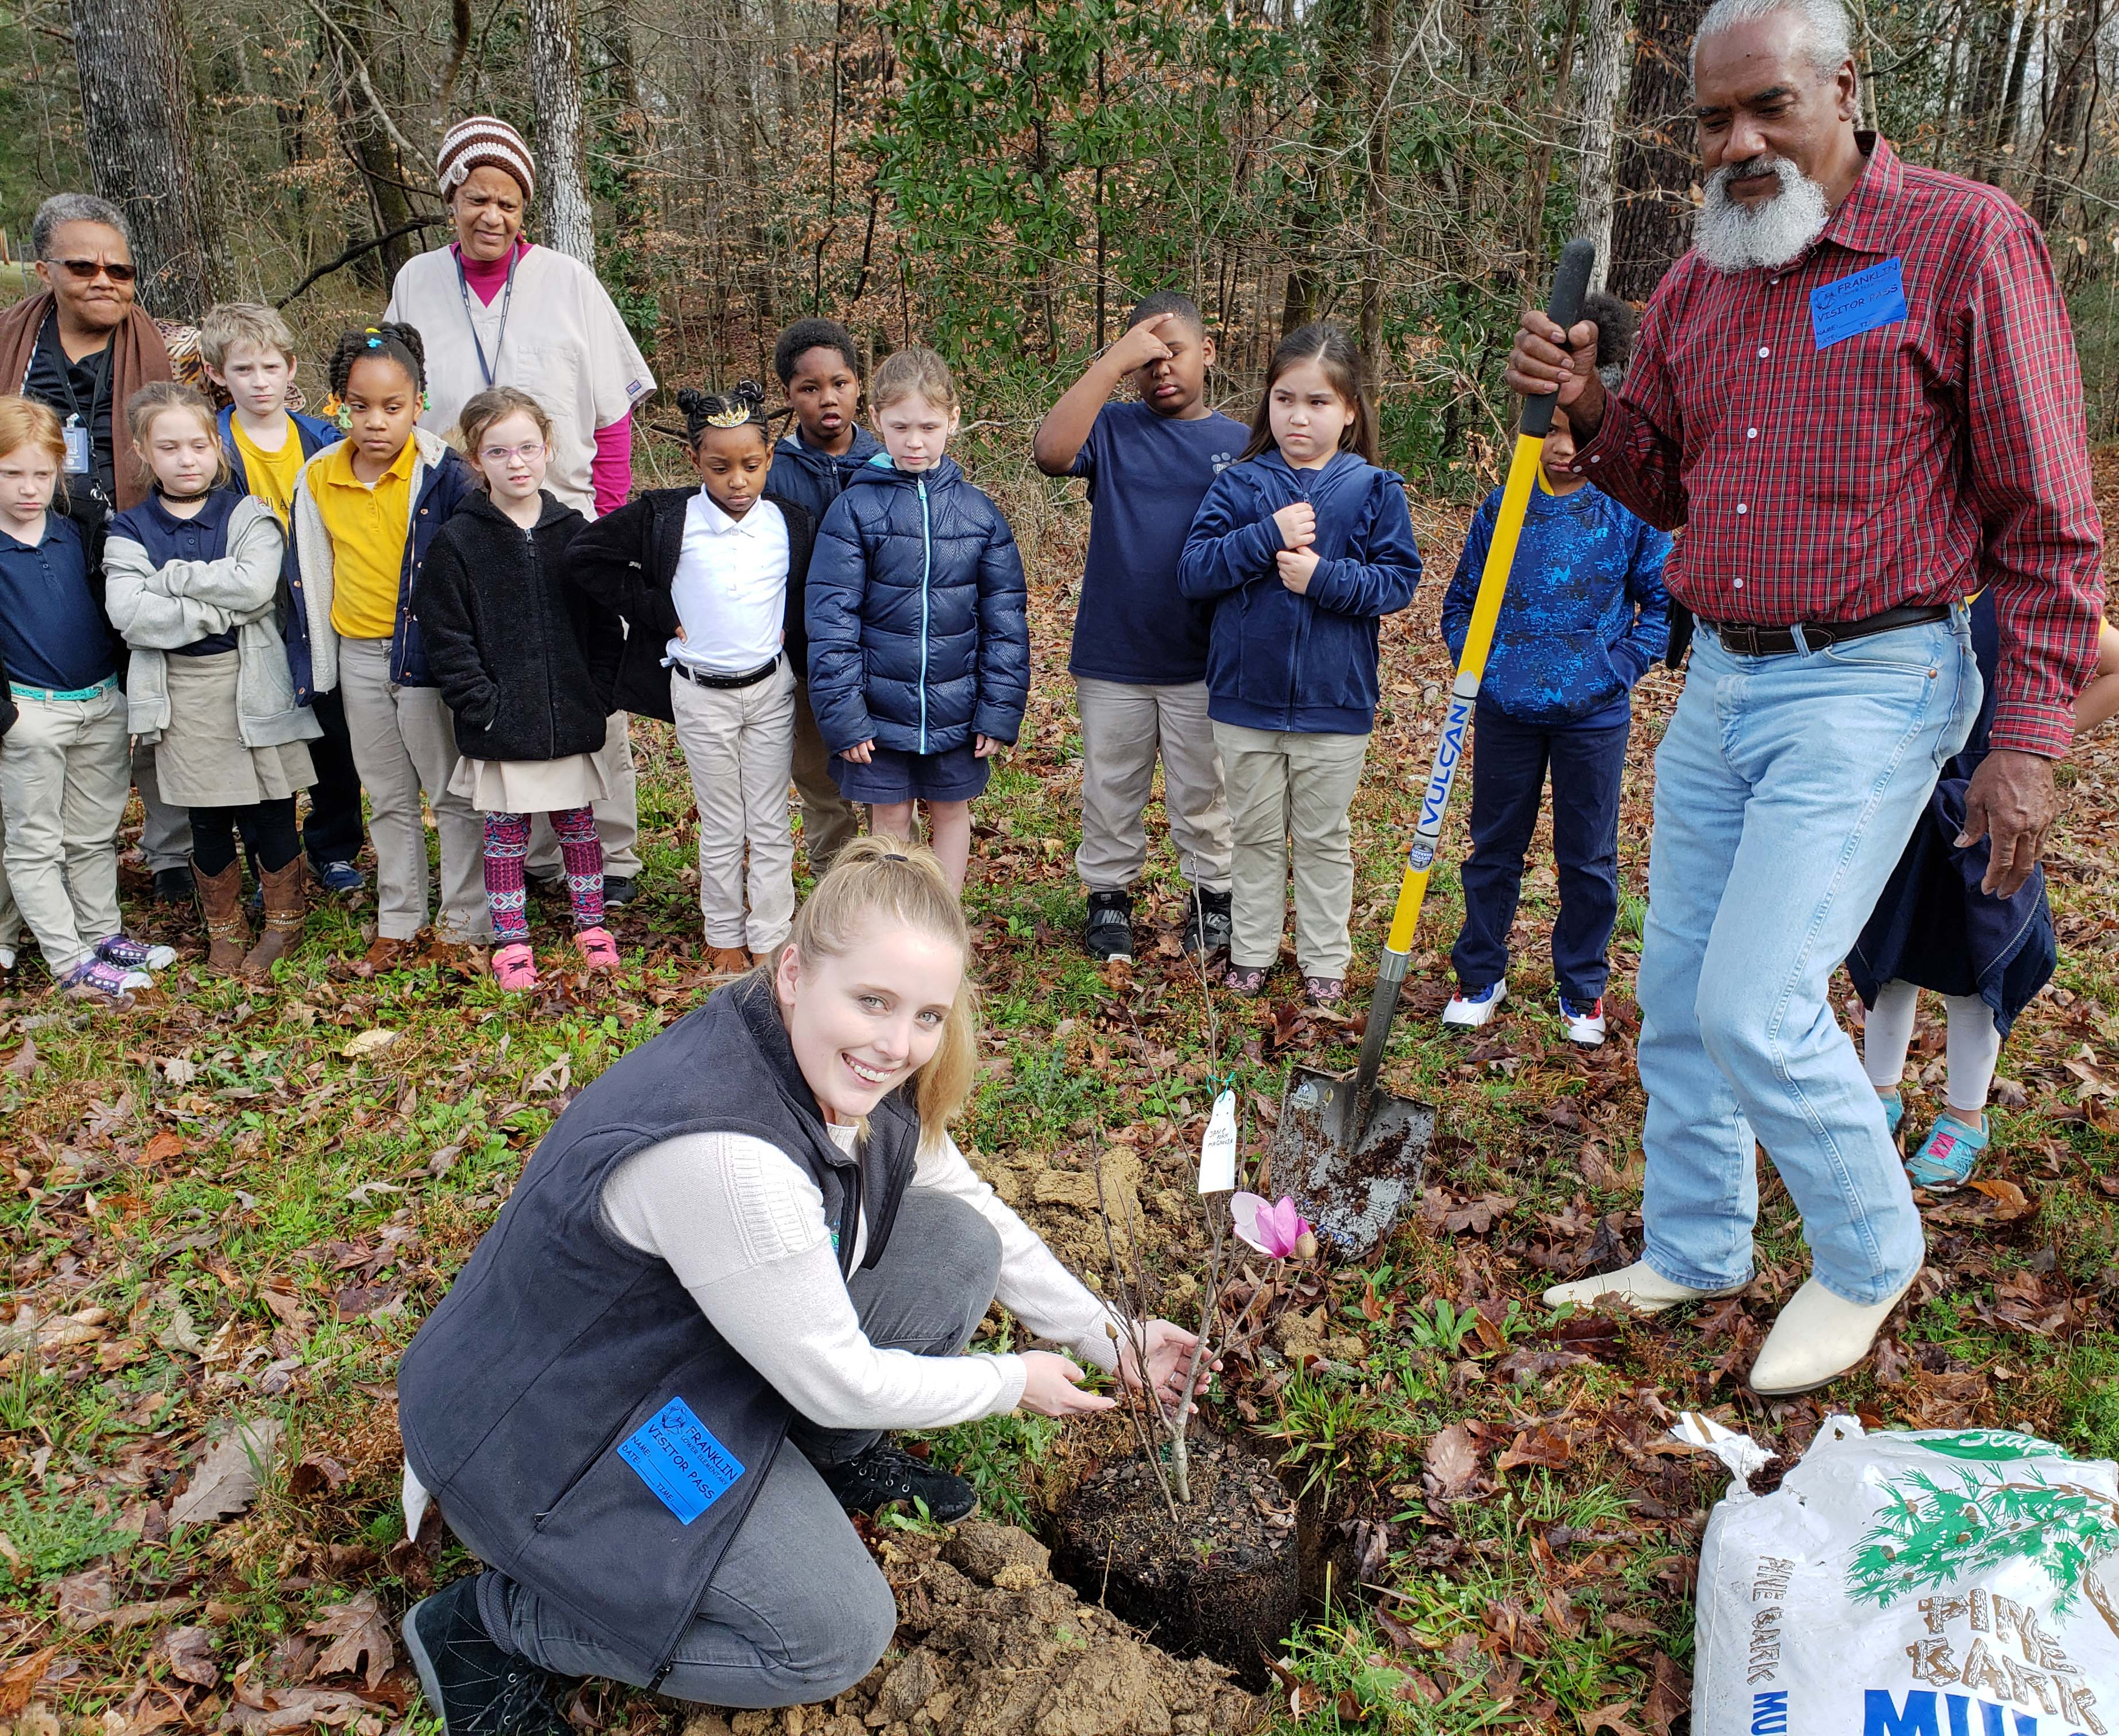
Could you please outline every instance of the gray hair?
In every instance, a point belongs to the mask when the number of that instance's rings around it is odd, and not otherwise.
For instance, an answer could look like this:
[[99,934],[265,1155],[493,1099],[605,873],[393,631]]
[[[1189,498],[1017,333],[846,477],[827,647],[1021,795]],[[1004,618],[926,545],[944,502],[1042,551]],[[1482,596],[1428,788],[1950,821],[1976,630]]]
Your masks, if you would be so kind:
[[1853,53],[1848,14],[1841,0],[1713,0],[1696,30],[1689,64],[1695,81],[1697,48],[1699,41],[1739,23],[1785,12],[1802,26],[1802,44],[1807,58],[1820,77],[1830,77]]
[[60,193],[47,198],[39,206],[32,221],[32,239],[34,256],[39,260],[49,258],[49,248],[57,228],[72,222],[90,223],[114,230],[130,244],[129,233],[123,212],[110,202],[90,193]]

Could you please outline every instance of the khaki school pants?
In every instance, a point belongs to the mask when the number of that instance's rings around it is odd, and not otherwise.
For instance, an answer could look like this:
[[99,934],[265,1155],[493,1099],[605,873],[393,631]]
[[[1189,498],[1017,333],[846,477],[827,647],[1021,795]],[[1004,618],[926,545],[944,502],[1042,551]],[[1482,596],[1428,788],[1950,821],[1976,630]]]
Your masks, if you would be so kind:
[[[607,877],[632,880],[641,875],[642,863],[638,852],[638,783],[629,735],[629,714],[622,711],[610,714],[603,746],[593,755],[602,773],[610,796],[591,805]],[[531,815],[529,848],[525,870],[541,881],[563,875],[559,845],[546,814]]]
[[[707,945],[766,952],[786,940],[795,911],[789,794],[793,739],[795,676],[784,657],[773,674],[744,688],[721,689],[702,687],[673,671],[670,677],[676,734],[685,758],[697,805],[700,900]],[[749,915],[745,914],[747,843]]]
[[1143,822],[1158,753],[1163,764],[1165,808],[1180,870],[1203,889],[1222,893],[1230,889],[1231,838],[1221,756],[1208,716],[1206,685],[1140,685],[1078,677],[1076,683],[1083,756],[1082,842],[1077,853],[1077,870],[1089,893],[1126,889],[1140,879],[1148,847]]
[[811,708],[806,680],[797,678],[795,691],[792,775],[800,804],[803,843],[813,875],[821,880],[847,843],[857,835],[861,821],[860,806],[842,796],[828,770],[831,755]]
[[378,932],[381,937],[410,941],[426,924],[429,907],[426,831],[421,809],[422,790],[435,816],[440,842],[441,905],[435,926],[441,940],[452,943],[490,940],[492,930],[484,881],[484,824],[466,799],[448,791],[458,757],[452,716],[437,688],[400,686],[390,680],[391,640],[341,638],[341,691],[355,765],[370,808],[369,833],[377,861]]
[[1226,780],[1233,839],[1231,965],[1246,968],[1270,967],[1278,957],[1291,853],[1298,967],[1304,976],[1343,979],[1352,959],[1348,929],[1353,884],[1349,809],[1363,769],[1368,736],[1262,731],[1217,722],[1213,725]]
[[115,842],[132,783],[126,700],[115,683],[88,700],[41,700],[17,695],[18,719],[0,743],[0,810],[6,814],[4,863],[10,890],[55,980],[61,980],[90,956],[96,944],[121,932]]

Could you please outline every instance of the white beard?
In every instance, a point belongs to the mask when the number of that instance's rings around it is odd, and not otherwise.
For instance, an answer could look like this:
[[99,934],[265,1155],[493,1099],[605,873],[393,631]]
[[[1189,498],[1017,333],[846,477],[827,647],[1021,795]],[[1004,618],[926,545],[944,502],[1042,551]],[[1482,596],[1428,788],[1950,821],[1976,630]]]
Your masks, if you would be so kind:
[[1726,275],[1753,267],[1776,267],[1790,262],[1821,233],[1830,216],[1825,193],[1821,185],[1804,177],[1792,162],[1776,157],[1763,163],[1780,182],[1778,195],[1755,204],[1736,201],[1727,189],[1737,168],[1751,165],[1726,165],[1714,171],[1707,182],[1702,206],[1695,216],[1694,248],[1710,267]]

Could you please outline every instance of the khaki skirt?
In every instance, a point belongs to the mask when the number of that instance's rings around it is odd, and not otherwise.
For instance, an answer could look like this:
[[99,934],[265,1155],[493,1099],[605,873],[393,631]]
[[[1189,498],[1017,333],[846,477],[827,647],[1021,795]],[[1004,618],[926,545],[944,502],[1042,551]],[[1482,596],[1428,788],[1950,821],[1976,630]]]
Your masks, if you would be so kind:
[[484,761],[466,757],[460,759],[448,785],[450,792],[465,797],[475,810],[484,813],[547,814],[582,807],[607,798],[610,792],[602,768],[595,756],[583,754],[550,761]]
[[242,744],[237,708],[238,652],[230,651],[203,656],[168,655],[165,660],[171,720],[155,748],[155,773],[163,801],[174,805],[203,808],[240,807],[291,797],[316,781],[307,744],[300,742],[253,749]]

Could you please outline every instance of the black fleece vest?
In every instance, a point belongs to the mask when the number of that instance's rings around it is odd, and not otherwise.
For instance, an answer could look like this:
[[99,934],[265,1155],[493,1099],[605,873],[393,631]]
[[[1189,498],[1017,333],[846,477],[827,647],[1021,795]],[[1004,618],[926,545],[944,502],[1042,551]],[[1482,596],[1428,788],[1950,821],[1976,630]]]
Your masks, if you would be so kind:
[[713,1330],[665,1263],[625,1245],[605,1228],[599,1203],[603,1185],[619,1162],[663,1140],[701,1131],[738,1131],[766,1140],[806,1169],[818,1185],[845,1270],[865,1209],[868,1265],[881,1255],[916,1160],[917,1113],[896,1093],[877,1109],[858,1158],[836,1147],[795,1061],[766,980],[746,977],[610,1068],[576,1099],[543,1140],[493,1228],[402,1357],[398,1381],[401,1428],[411,1468],[496,1568],[559,1606],[618,1654],[636,1686],[658,1681],[783,1441],[792,1413],[786,1401]]

